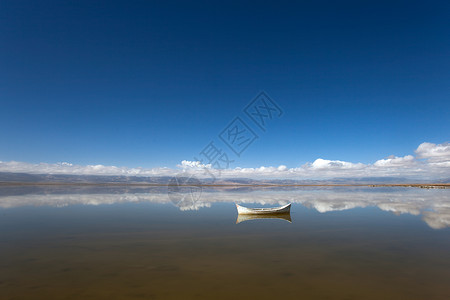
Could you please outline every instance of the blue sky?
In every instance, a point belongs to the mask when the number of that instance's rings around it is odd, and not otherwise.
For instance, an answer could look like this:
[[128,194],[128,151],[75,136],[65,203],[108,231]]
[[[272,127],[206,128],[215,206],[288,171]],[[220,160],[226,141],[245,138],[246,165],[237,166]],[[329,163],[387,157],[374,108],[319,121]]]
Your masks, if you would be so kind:
[[[319,158],[369,164],[392,155],[401,157],[412,154],[422,142],[441,144],[449,141],[450,123],[450,6],[448,1],[320,1],[256,3],[240,1],[226,4],[206,2],[86,1],[0,1],[0,162],[19,161],[33,164],[67,162],[79,165],[107,165],[150,168],[163,167],[175,168],[182,160],[192,160],[212,140],[235,161],[231,167],[285,166],[295,168]],[[283,115],[270,121],[265,132],[252,126],[259,138],[237,158],[217,136],[237,116],[254,126],[242,110],[261,91],[265,91],[283,110]]]

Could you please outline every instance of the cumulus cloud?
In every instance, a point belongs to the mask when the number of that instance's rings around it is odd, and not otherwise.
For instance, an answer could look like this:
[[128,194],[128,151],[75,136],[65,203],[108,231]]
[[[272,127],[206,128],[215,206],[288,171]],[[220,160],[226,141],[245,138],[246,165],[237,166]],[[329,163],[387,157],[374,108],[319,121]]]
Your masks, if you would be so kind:
[[183,160],[180,165],[176,165],[179,167],[183,169],[205,169],[203,168],[211,169],[213,165],[209,164],[203,164],[199,161],[193,161]]
[[427,143],[423,143],[417,148],[415,152],[417,156],[417,158],[422,159],[426,159],[427,163],[432,166],[437,167],[450,168],[450,143],[446,142],[448,143],[439,144]]
[[415,152],[417,156],[417,158],[423,158],[427,159],[431,162],[446,162],[450,161],[450,143],[437,144],[429,143],[426,142],[419,145]]
[[273,166],[264,166],[253,168],[246,168],[238,167],[220,170],[213,168],[211,164],[204,164],[199,161],[184,160],[175,168],[133,168],[98,165],[89,165],[85,166],[72,164],[66,162],[54,164],[43,163],[35,164],[14,161],[6,162],[0,162],[0,172],[12,172],[38,174],[62,174],[85,175],[112,175],[135,176],[172,176],[186,173],[202,178],[268,178],[313,179],[346,178],[377,177],[403,177],[411,179],[426,180],[446,179],[450,178],[450,143],[439,144],[423,143],[415,150],[416,158],[412,155],[400,156],[391,156],[378,160],[371,164],[356,163],[352,162],[319,158],[311,163],[307,163],[299,167],[289,168],[285,165]]
[[374,163],[374,166],[379,167],[394,167],[409,166],[415,163],[416,163],[415,158],[411,155],[407,155],[403,157],[401,157],[391,156],[385,159],[383,159],[379,160]]
[[277,171],[283,171],[287,170],[287,166],[283,165],[280,165],[277,169],[279,170]]
[[111,175],[134,176],[157,176],[172,175],[177,173],[176,170],[168,168],[158,168],[148,169],[137,167],[139,168],[133,168],[99,165],[77,165],[65,162],[52,164],[46,163],[30,164],[32,163],[19,162],[15,161],[5,162],[0,161],[0,172],[28,173],[29,174],[56,174],[79,175]]
[[310,168],[314,170],[315,169],[319,170],[322,169],[354,169],[363,168],[365,164],[359,163],[354,163],[336,160],[328,160],[319,158],[314,161],[310,166]]

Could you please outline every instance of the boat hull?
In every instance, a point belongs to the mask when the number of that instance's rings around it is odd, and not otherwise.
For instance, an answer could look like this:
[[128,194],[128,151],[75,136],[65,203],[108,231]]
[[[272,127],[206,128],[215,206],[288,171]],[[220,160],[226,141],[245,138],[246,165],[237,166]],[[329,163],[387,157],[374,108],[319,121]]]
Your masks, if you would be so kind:
[[273,208],[249,208],[241,206],[237,204],[236,205],[238,213],[238,214],[247,215],[252,215],[273,214],[285,214],[290,212],[291,203],[284,206]]

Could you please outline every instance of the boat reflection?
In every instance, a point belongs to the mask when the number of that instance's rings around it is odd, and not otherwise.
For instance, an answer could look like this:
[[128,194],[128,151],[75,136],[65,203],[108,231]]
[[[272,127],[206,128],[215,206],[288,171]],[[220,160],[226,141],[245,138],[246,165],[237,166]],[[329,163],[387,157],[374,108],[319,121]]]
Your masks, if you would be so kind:
[[270,219],[279,219],[284,220],[290,223],[292,223],[291,217],[290,213],[286,213],[282,214],[275,214],[255,215],[246,215],[238,214],[236,221],[236,225],[242,222],[253,220]]

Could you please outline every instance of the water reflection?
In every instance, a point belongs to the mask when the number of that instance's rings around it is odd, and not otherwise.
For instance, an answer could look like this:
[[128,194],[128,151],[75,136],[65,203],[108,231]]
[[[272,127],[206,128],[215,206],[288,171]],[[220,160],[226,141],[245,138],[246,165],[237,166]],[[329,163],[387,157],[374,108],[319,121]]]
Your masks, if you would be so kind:
[[[450,230],[430,230],[419,218],[434,228],[449,227],[449,190],[347,188],[272,190],[214,189],[204,190],[194,206],[186,201],[172,202],[164,188],[56,187],[27,187],[22,188],[0,188],[0,267],[0,299],[257,299],[276,299],[282,293],[286,299],[418,299],[450,299],[449,279],[450,275]],[[237,216],[234,201],[249,207],[277,206],[292,202],[291,215],[282,216],[244,215]],[[185,203],[180,209],[175,205]]]
[[284,213],[286,214],[282,214],[254,215],[246,215],[238,214],[236,222],[236,224],[247,221],[254,220],[275,219],[284,220],[290,223],[292,223],[291,217],[290,213]]
[[[185,211],[211,207],[212,204],[226,202],[252,203],[262,205],[284,205],[288,203],[299,204],[322,213],[348,210],[356,208],[376,207],[380,209],[397,215],[408,214],[421,217],[431,228],[440,229],[450,226],[450,190],[428,190],[413,188],[369,188],[328,188],[318,189],[266,190],[239,189],[223,190],[213,189],[203,190],[201,198],[194,201],[181,201],[177,203],[179,208]],[[34,188],[26,192],[17,188],[1,187],[0,192],[0,207],[4,209],[23,206],[45,206],[62,207],[72,205],[96,205],[130,203],[155,203],[168,204],[174,201],[167,196],[167,190],[161,187],[137,189],[104,187],[85,190],[56,187]],[[183,199],[183,191],[181,190],[176,192],[179,199]],[[186,191],[185,196],[189,197],[191,191]]]

